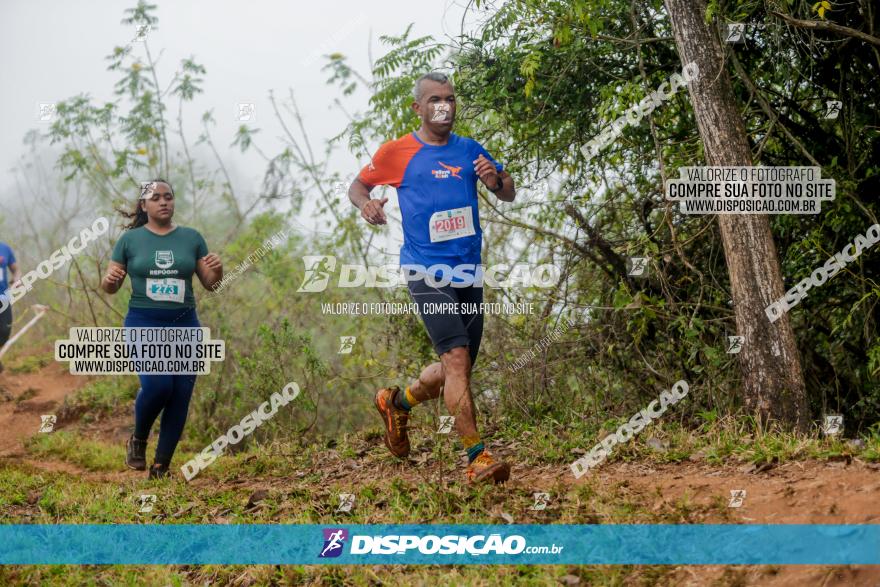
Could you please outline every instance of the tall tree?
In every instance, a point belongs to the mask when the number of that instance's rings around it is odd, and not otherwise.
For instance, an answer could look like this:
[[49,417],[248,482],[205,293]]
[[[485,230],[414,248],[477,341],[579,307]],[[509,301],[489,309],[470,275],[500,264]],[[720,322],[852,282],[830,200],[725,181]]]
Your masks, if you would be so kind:
[[[807,430],[809,415],[804,381],[794,334],[787,315],[770,324],[763,309],[784,293],[777,253],[767,215],[719,215],[718,220],[729,274],[738,335],[744,336],[743,348],[739,355],[743,376],[743,404],[766,422],[774,421],[787,428]],[[665,0],[679,56],[683,64],[696,62],[701,75],[687,84],[708,165],[716,166],[748,166],[753,163],[744,125],[728,73],[724,66],[724,57],[717,30],[706,17],[706,3],[702,0]]]

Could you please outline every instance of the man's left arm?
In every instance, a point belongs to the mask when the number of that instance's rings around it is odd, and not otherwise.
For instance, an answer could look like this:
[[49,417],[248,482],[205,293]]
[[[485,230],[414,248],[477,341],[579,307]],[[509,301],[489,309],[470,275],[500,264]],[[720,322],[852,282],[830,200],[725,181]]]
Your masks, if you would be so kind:
[[504,170],[499,171],[494,162],[486,157],[481,153],[474,162],[476,173],[487,189],[495,194],[501,201],[512,202],[515,198],[515,187],[512,177]]

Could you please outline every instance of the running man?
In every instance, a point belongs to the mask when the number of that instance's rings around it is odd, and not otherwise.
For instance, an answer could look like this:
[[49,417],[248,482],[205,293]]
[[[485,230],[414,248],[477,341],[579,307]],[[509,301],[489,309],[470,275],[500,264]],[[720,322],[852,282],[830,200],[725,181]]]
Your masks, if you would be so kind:
[[[196,312],[191,275],[196,274],[204,287],[209,290],[221,281],[223,274],[221,261],[216,254],[210,253],[202,235],[194,229],[175,225],[172,221],[174,210],[174,197],[171,185],[165,180],[157,179],[145,184],[134,211],[122,214],[132,221],[115,245],[107,272],[100,285],[107,293],[114,294],[120,289],[127,274],[131,276],[132,294],[124,324],[126,328],[149,327],[201,327]],[[196,376],[181,374],[139,375],[141,386],[135,401],[135,431],[127,442],[126,466],[135,470],[145,470],[147,441],[154,422],[161,412],[160,431],[153,464],[149,471],[149,478],[167,477],[170,463],[184,428]]]
[[[4,242],[0,242],[0,350],[5,345],[11,335],[13,319],[12,306],[9,298],[6,293],[8,289],[19,281],[21,276],[14,253],[10,246]],[[3,371],[2,363],[0,363],[0,372]]]
[[[374,401],[386,427],[385,443],[393,455],[404,459],[410,451],[407,426],[411,407],[442,395],[468,456],[467,478],[471,483],[507,481],[510,471],[509,465],[496,459],[486,450],[478,432],[470,386],[471,371],[477,357],[483,329],[482,311],[469,312],[483,302],[482,284],[475,284],[474,267],[480,265],[482,236],[478,212],[477,178],[502,201],[514,201],[514,181],[477,141],[451,133],[457,109],[454,90],[446,74],[433,72],[420,77],[415,84],[412,108],[422,121],[419,130],[383,144],[349,188],[349,198],[367,222],[374,225],[387,224],[383,208],[388,198],[371,199],[370,192],[376,185],[390,185],[396,187],[402,217],[404,243],[400,251],[400,262],[407,274],[408,287],[440,361],[426,366],[418,378],[402,392],[397,388],[382,388],[377,393]],[[439,265],[448,268],[470,265],[470,272],[453,271],[451,281],[442,268],[432,275],[427,274],[426,268]],[[453,304],[467,304],[470,308],[456,308]]]

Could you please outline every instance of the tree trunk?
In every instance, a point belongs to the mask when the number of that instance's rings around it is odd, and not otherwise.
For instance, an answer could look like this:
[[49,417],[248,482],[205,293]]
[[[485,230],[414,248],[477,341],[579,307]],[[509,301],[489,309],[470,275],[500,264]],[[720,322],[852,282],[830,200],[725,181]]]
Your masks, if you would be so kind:
[[[787,429],[806,431],[809,426],[809,412],[801,366],[793,331],[787,314],[771,324],[764,309],[785,292],[768,217],[764,215],[717,215],[729,274],[736,320],[737,334],[744,337],[742,350],[739,355],[743,376],[743,404],[764,423],[775,422]],[[695,61],[699,69],[699,77],[687,83],[708,164],[712,166],[751,166],[751,154],[744,126],[724,62],[719,36],[713,24],[705,22],[706,6],[704,0],[665,0],[678,52],[683,65]]]

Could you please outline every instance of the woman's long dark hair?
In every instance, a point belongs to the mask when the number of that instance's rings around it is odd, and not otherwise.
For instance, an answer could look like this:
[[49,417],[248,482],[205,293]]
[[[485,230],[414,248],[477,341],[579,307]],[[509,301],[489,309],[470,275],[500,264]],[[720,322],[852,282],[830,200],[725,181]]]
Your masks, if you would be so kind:
[[166,180],[161,178],[157,178],[141,184],[141,195],[136,202],[134,209],[130,212],[120,209],[116,211],[132,222],[124,226],[125,229],[135,229],[148,223],[148,215],[141,205],[143,195],[150,189],[152,184],[160,183],[164,183],[169,186],[172,196],[174,193],[173,186]]

